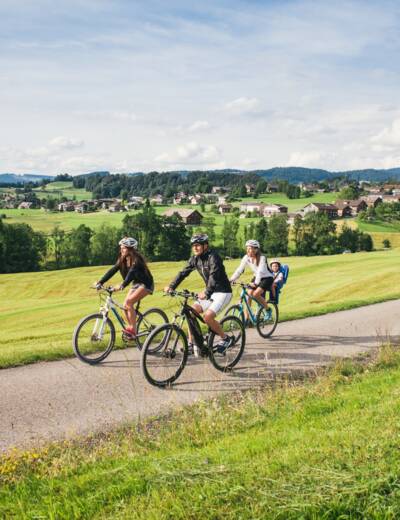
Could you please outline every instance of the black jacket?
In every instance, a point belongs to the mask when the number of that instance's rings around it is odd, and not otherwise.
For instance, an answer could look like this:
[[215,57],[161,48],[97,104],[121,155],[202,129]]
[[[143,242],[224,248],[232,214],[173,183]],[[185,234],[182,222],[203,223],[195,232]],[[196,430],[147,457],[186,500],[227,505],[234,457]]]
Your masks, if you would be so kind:
[[197,256],[192,256],[189,260],[187,265],[175,278],[170,285],[170,289],[175,289],[181,282],[184,279],[196,268],[206,284],[205,294],[207,299],[211,298],[212,293],[216,292],[231,293],[232,291],[230,283],[226,273],[222,258],[214,251],[208,250],[201,255]]
[[121,275],[124,279],[121,285],[125,288],[131,281],[135,283],[139,283],[144,284],[145,287],[150,290],[153,290],[154,285],[153,278],[150,272],[143,267],[134,265],[126,272],[120,268],[119,264],[115,264],[110,270],[106,272],[104,276],[98,281],[103,284],[108,280],[118,271],[120,271]]

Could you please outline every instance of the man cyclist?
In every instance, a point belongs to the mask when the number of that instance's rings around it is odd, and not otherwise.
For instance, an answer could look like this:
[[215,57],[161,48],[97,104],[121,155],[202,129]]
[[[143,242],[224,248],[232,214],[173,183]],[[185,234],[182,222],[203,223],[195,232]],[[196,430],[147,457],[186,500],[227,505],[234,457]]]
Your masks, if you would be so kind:
[[199,313],[204,313],[204,320],[211,330],[222,338],[217,345],[217,351],[222,354],[233,342],[234,338],[226,335],[220,324],[215,318],[220,311],[229,304],[232,297],[232,289],[221,258],[217,253],[209,248],[209,242],[207,234],[196,234],[191,238],[191,242],[193,253],[186,266],[164,290],[166,292],[171,292],[196,268],[206,284],[206,289],[198,294],[198,300],[194,303],[193,308]]

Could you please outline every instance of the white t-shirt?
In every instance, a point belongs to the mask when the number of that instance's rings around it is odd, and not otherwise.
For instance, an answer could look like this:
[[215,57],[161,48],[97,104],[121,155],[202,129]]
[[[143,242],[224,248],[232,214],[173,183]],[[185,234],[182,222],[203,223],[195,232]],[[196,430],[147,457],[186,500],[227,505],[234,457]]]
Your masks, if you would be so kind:
[[240,265],[233,274],[230,279],[232,282],[239,278],[244,271],[247,265],[252,270],[255,275],[255,284],[259,284],[261,279],[274,276],[269,270],[267,264],[265,256],[261,256],[260,259],[259,264],[253,263],[252,259],[246,254],[242,259]]

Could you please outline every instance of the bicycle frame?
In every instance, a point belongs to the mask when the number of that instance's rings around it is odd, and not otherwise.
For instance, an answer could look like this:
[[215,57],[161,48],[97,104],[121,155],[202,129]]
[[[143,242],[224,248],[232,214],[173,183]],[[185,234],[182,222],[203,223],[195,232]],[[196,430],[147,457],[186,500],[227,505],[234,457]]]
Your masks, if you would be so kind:
[[180,313],[176,314],[173,322],[176,323],[180,317],[180,323],[178,324],[181,329],[184,322],[186,320],[190,332],[195,344],[199,348],[200,352],[204,355],[208,352],[208,348],[207,343],[199,325],[199,321],[205,324],[203,317],[192,307],[187,303],[187,299],[193,295],[189,294],[183,297],[186,299],[181,303],[182,307]]
[[[113,300],[110,289],[104,289],[107,293],[106,299],[104,303],[100,308],[100,312],[102,313],[104,317],[107,317],[110,311],[110,309],[123,329],[126,327],[126,323],[118,311],[118,309],[125,310],[125,308],[117,302]],[[135,308],[136,313],[138,318],[142,315],[139,310],[140,305],[140,301],[138,301]],[[137,334],[137,338],[141,336],[146,335],[146,332]]]
[[243,313],[244,309],[244,305],[245,303],[250,318],[253,323],[257,322],[256,321],[256,314],[253,314],[253,312],[249,303],[250,298],[255,301],[259,309],[261,307],[260,303],[249,295],[245,287],[242,286],[239,304]]

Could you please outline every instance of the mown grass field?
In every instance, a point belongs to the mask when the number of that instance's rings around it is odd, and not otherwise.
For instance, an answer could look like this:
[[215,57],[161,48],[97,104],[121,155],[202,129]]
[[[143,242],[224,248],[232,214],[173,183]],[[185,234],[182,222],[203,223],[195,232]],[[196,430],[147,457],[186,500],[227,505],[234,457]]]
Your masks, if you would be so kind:
[[400,431],[400,357],[398,351],[385,347],[375,360],[368,359],[358,363],[345,361],[314,380],[295,385],[283,381],[278,388],[215,399],[174,411],[166,418],[150,420],[108,434],[26,452],[14,451],[0,458],[0,517],[5,518],[32,519],[45,518],[61,520],[82,519],[206,519],[210,520],[299,519],[396,519],[400,517],[400,453],[398,446]]
[[[88,287],[106,271],[105,267],[88,267],[59,271],[0,275],[0,368],[48,359],[56,359],[72,355],[71,338],[73,329],[80,318],[98,309],[99,302],[95,292]],[[280,309],[282,320],[311,316],[400,297],[400,248],[386,251],[319,257],[291,257],[287,259],[291,269],[289,281],[282,294]],[[156,283],[156,293],[144,300],[143,308],[158,306],[168,310],[170,305],[177,306],[176,300],[162,296],[162,290],[185,262],[152,263],[151,267]],[[180,286],[198,291],[203,285],[196,272]],[[226,267],[229,274],[233,272],[239,260],[226,261]],[[116,299],[122,300],[124,294],[120,293]],[[115,275],[114,282],[119,282],[119,275]]]

